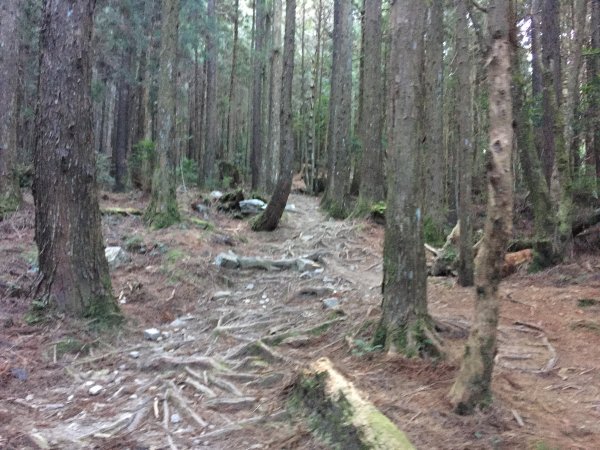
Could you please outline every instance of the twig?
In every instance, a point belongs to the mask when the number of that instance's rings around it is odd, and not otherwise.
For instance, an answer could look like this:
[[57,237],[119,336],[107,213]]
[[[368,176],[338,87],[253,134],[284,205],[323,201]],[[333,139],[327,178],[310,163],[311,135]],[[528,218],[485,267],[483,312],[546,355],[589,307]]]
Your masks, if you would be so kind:
[[552,370],[555,366],[558,359],[557,354],[553,346],[551,345],[546,336],[544,336],[543,339],[543,344],[545,345],[549,352],[551,356],[549,360],[546,365],[540,372],[545,374]]
[[524,427],[524,423],[523,420],[518,412],[514,409],[512,409],[511,412],[517,423],[520,427]]

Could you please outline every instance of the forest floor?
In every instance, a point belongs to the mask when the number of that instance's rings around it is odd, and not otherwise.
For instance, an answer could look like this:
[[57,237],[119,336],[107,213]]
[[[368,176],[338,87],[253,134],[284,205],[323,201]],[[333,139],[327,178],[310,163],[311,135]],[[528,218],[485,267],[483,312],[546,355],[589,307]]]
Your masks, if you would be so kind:
[[[281,227],[272,233],[252,233],[248,223],[211,209],[206,219],[215,227],[205,231],[188,221],[159,232],[145,229],[139,216],[105,215],[103,221],[106,244],[135,247],[130,262],[112,271],[114,293],[119,296],[126,323],[120,330],[101,334],[88,331],[88,324],[63,321],[31,325],[25,320],[30,304],[26,291],[34,281],[33,204],[29,197],[23,209],[0,224],[0,448],[113,449],[169,448],[250,449],[328,449],[330,445],[314,437],[304,422],[287,414],[287,391],[302,368],[324,355],[421,449],[600,449],[600,256],[578,255],[573,262],[536,274],[516,273],[501,284],[501,315],[498,357],[493,379],[494,403],[489,409],[464,418],[453,413],[446,398],[457,371],[473,307],[473,290],[456,286],[454,278],[428,278],[429,311],[447,330],[442,334],[450,356],[443,362],[408,359],[373,351],[368,340],[380,315],[383,227],[367,221],[332,221],[319,211],[317,198],[291,195],[296,211],[285,213]],[[290,258],[320,252],[320,269],[303,272],[227,269],[215,265],[216,255],[230,250],[243,257]],[[145,201],[137,194],[103,194],[102,205],[143,208]],[[201,217],[189,207],[198,193],[180,193],[180,204],[185,217]],[[144,329],[157,327],[163,334],[158,342],[145,339]],[[322,300],[335,297],[340,306],[327,310]]]

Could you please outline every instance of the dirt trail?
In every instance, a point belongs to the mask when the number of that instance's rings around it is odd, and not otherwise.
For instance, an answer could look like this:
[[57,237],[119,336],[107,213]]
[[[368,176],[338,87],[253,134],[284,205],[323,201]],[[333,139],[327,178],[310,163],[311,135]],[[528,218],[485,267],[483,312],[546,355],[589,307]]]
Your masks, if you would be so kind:
[[[441,363],[408,360],[371,351],[367,341],[380,314],[381,248],[384,229],[372,223],[328,220],[319,210],[316,198],[294,195],[289,199],[297,211],[286,213],[282,226],[273,233],[252,233],[246,223],[212,211],[207,219],[216,225],[211,232],[186,224],[162,232],[144,230],[138,217],[105,216],[103,229],[109,245],[123,245],[134,237],[146,247],[145,253],[132,253],[132,262],[113,271],[114,287],[129,323],[121,333],[101,339],[60,324],[34,328],[23,323],[26,296],[5,290],[0,307],[10,316],[0,335],[0,448],[156,448],[309,449],[330,448],[311,435],[304,424],[287,415],[285,389],[305,363],[325,355],[404,431],[419,448],[600,448],[600,337],[592,324],[599,319],[600,303],[578,308],[580,299],[600,299],[599,260],[590,258],[537,275],[514,275],[503,283],[502,316],[493,408],[472,417],[458,417],[451,412],[445,398],[456,372],[456,359]],[[447,327],[443,335],[452,356],[461,354],[472,306],[472,291],[454,286],[452,279],[436,278],[429,280],[429,302],[433,316]],[[22,284],[30,278],[23,256],[32,247],[31,208],[0,224],[3,282]],[[225,269],[214,265],[216,254],[230,250],[239,255],[281,259],[319,253],[321,268],[304,272]],[[140,198],[109,194],[105,203],[141,207]],[[142,330],[154,326],[163,333],[159,341],[146,341]],[[192,215],[187,206],[194,197],[182,194],[181,205]],[[323,299],[339,305],[326,309]],[[98,395],[89,394],[92,387],[100,386]],[[68,346],[79,335],[86,336]]]

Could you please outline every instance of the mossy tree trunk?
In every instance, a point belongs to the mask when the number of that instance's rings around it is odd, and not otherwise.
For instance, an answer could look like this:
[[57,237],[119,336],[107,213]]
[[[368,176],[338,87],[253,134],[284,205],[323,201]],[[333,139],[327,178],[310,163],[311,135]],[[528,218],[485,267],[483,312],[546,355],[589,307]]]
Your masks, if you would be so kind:
[[382,103],[383,75],[381,71],[381,53],[382,33],[381,29],[382,15],[382,5],[381,0],[364,0],[363,52],[363,64],[369,71],[362,71],[362,103],[360,124],[363,152],[360,168],[360,178],[359,199],[355,210],[357,214],[367,213],[372,205],[384,199],[383,151],[382,144],[383,111],[381,107]]
[[19,47],[19,12],[21,7],[19,0],[3,0],[0,6],[0,136],[0,221],[4,214],[15,210],[19,206],[21,199],[18,179],[15,168],[17,152],[17,129],[18,125],[17,112],[17,97],[19,76],[18,71]]
[[513,191],[511,158],[513,137],[511,83],[511,65],[513,46],[509,36],[510,17],[514,17],[511,8],[511,0],[498,0],[489,6],[489,28],[492,44],[488,67],[490,130],[490,143],[488,153],[488,205],[483,241],[477,255],[476,272],[476,297],[474,317],[460,371],[450,393],[450,399],[456,411],[460,413],[470,413],[475,407],[487,405],[491,400],[491,380],[496,350],[496,338],[499,313],[498,288],[500,282],[505,250],[512,230]]
[[263,104],[264,96],[264,84],[266,67],[264,54],[265,50],[266,20],[266,4],[265,0],[254,0],[255,7],[253,61],[253,82],[251,112],[251,117],[252,121],[251,132],[250,166],[251,170],[251,186],[252,190],[258,190],[264,185],[263,172],[262,170],[264,154],[263,150],[264,132],[264,108]]
[[294,65],[295,37],[295,21],[296,5],[295,0],[286,0],[286,15],[283,57],[283,64],[281,80],[281,95],[280,116],[279,121],[281,126],[280,133],[280,143],[281,153],[279,173],[272,197],[266,209],[254,222],[252,228],[256,231],[271,231],[276,228],[283,213],[291,190],[293,172],[294,150],[294,137],[292,115],[292,92]]
[[472,199],[471,193],[473,162],[473,91],[471,78],[472,64],[467,16],[468,12],[465,2],[470,0],[455,0],[456,22],[456,72],[458,87],[458,91],[456,108],[458,121],[457,140],[458,144],[457,153],[457,178],[458,216],[460,225],[458,261],[457,267],[458,275],[458,283],[462,286],[472,286],[474,282],[473,251]]
[[350,186],[351,158],[351,126],[352,72],[352,9],[350,0],[334,0],[333,56],[332,61],[331,88],[329,110],[328,157],[328,171],[327,188],[321,202],[322,207],[334,218],[344,218],[349,214],[348,194]]
[[108,266],[104,253],[96,179],[95,155],[92,151],[91,82],[91,41],[94,0],[61,1],[46,0],[44,4],[41,49],[37,119],[37,133],[34,157],[34,172],[33,189],[36,213],[35,224],[35,238],[39,253],[39,276],[35,297],[49,307],[69,315],[105,320],[118,318],[118,307],[112,295]]
[[427,310],[426,269],[423,241],[423,232],[420,177],[421,150],[420,125],[421,88],[420,75],[423,59],[423,39],[427,0],[396,0],[392,5],[390,20],[392,39],[390,54],[390,85],[388,119],[389,126],[386,223],[384,246],[383,312],[374,343],[383,345],[390,352],[403,352],[408,355],[421,355],[432,351],[436,340],[431,331],[431,320]]
[[175,119],[176,121],[176,86],[179,0],[163,0],[162,4],[161,27],[161,39],[159,61],[158,107],[156,150],[157,165],[153,174],[151,201],[145,213],[145,220],[147,224],[155,228],[162,228],[167,227],[180,220],[176,196],[176,166],[177,152]]

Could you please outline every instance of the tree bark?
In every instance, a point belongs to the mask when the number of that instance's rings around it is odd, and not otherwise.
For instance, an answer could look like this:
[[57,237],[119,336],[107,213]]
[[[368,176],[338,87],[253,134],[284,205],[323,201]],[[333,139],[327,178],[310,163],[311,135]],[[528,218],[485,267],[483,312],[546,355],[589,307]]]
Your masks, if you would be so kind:
[[423,41],[426,13],[426,0],[396,0],[391,7],[390,23],[392,38],[390,53],[390,83],[388,119],[388,166],[386,222],[383,261],[384,266],[383,289],[383,313],[375,338],[375,343],[382,345],[390,352],[402,352],[410,356],[439,353],[439,346],[431,328],[432,322],[427,310],[426,267],[423,240],[422,205],[420,168],[422,147],[421,130],[421,71],[423,60]]
[[281,151],[280,170],[274,192],[264,212],[257,218],[252,227],[256,231],[271,231],[276,228],[285,208],[292,184],[294,152],[294,139],[292,115],[292,94],[294,63],[295,39],[295,22],[296,4],[295,0],[286,0],[286,15],[283,57],[282,77],[280,85],[281,89],[280,121],[281,127],[280,145]]
[[514,24],[509,21],[513,16],[511,0],[498,0],[489,6],[489,30],[492,41],[491,53],[488,64],[490,139],[488,154],[488,207],[483,240],[477,256],[475,314],[460,371],[450,393],[450,399],[456,411],[461,414],[471,413],[476,406],[487,406],[491,401],[491,380],[496,350],[496,339],[499,311],[498,290],[505,251],[512,228],[513,190],[511,158],[513,137],[511,83],[511,59],[514,44],[510,41],[509,31]]
[[270,89],[268,137],[266,160],[267,167],[265,181],[266,188],[271,192],[277,179],[280,168],[280,156],[281,152],[280,148],[281,126],[280,122],[282,69],[282,39],[281,34],[282,12],[282,0],[273,0],[272,36],[270,66]]
[[127,181],[127,160],[130,126],[130,93],[131,85],[128,79],[131,70],[132,60],[132,48],[128,47],[124,49],[121,59],[123,73],[121,73],[117,88],[117,99],[115,129],[116,128],[115,146],[112,153],[113,157],[113,165],[115,184],[113,189],[117,192],[124,192]]
[[146,223],[154,228],[162,228],[167,227],[180,220],[176,196],[176,168],[177,154],[175,121],[176,117],[176,88],[179,0],[163,0],[162,4],[161,27],[161,38],[159,60],[158,113],[158,124],[156,148],[157,164],[153,175],[151,200],[144,216]]
[[20,8],[18,0],[4,0],[0,6],[0,140],[0,221],[3,215],[17,209],[21,201],[21,195],[18,179],[15,168],[17,157],[17,139],[18,117],[17,99],[19,76],[18,71],[19,49],[19,14]]
[[349,212],[349,201],[348,196],[350,180],[351,158],[351,110],[352,88],[352,40],[351,33],[352,27],[351,4],[350,0],[334,0],[334,16],[333,49],[329,117],[328,152],[328,186],[321,203],[322,207],[334,218],[345,218]]
[[360,214],[369,208],[372,204],[384,200],[384,183],[382,138],[383,116],[382,106],[383,83],[383,75],[381,71],[381,26],[382,14],[381,9],[382,5],[381,0],[364,0],[364,14],[363,65],[369,70],[363,73],[362,88],[362,120],[360,120],[361,136],[363,143],[363,152],[361,166],[359,198],[355,211]]
[[460,224],[459,250],[457,272],[458,270],[458,283],[462,286],[472,286],[474,282],[473,251],[472,201],[471,194],[473,162],[473,94],[471,78],[472,62],[469,40],[469,32],[467,20],[467,10],[465,2],[471,0],[455,0],[456,14],[456,46],[457,106],[458,129],[457,144],[457,179],[458,217]]
[[44,4],[41,49],[37,119],[37,135],[34,158],[34,172],[33,191],[36,211],[35,238],[39,253],[39,277],[34,296],[44,305],[69,315],[96,319],[106,323],[118,318],[118,307],[111,293],[111,282],[104,253],[96,180],[95,156],[92,150],[90,47],[95,0],[64,1],[46,0]]
[[234,116],[232,113],[232,109],[234,102],[234,98],[236,78],[238,52],[239,24],[239,0],[234,0],[233,34],[233,42],[231,70],[229,88],[227,123],[227,157],[228,161],[234,163],[237,159],[235,154],[236,152],[236,131],[235,127]]

